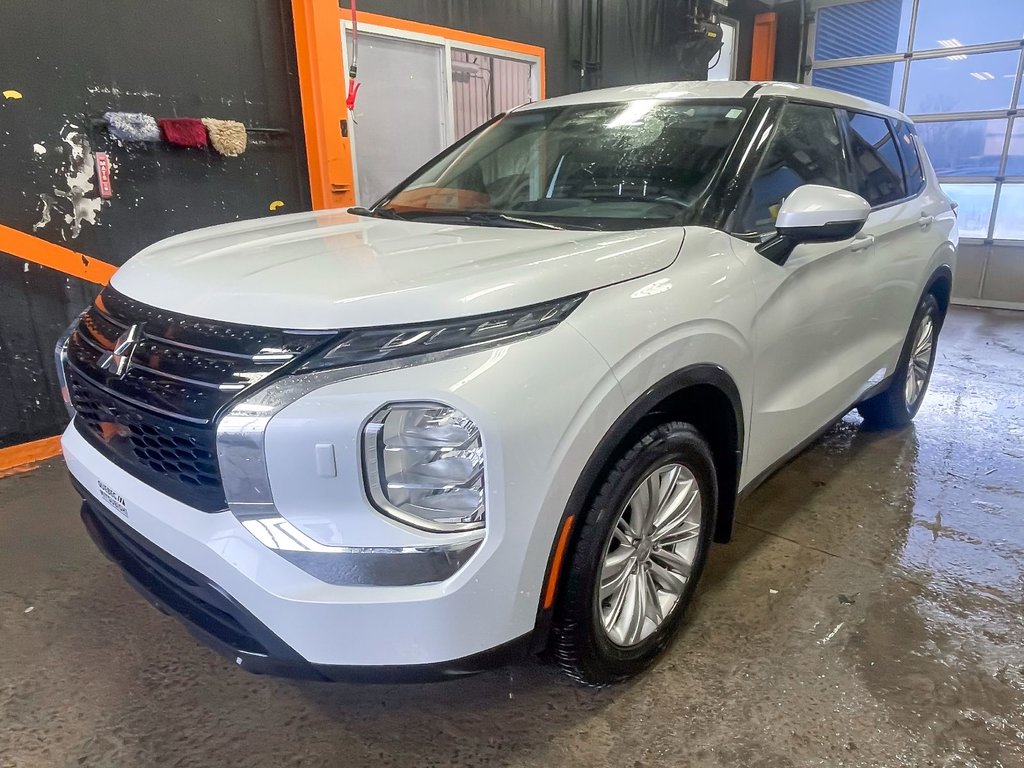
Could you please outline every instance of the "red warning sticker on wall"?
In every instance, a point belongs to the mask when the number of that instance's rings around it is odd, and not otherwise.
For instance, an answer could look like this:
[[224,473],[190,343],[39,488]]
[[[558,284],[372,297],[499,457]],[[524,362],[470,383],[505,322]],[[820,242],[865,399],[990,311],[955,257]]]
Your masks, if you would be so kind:
[[107,152],[97,152],[95,156],[99,190],[101,198],[106,199],[112,197],[112,189],[110,173],[110,161]]

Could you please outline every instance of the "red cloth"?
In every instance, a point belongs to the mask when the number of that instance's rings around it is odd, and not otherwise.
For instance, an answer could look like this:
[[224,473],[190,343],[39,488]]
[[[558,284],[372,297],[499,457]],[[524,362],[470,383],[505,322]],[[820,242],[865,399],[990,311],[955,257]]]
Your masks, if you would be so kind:
[[207,131],[200,118],[165,118],[157,120],[159,127],[164,138],[168,143],[176,146],[204,148],[208,147],[208,138]]

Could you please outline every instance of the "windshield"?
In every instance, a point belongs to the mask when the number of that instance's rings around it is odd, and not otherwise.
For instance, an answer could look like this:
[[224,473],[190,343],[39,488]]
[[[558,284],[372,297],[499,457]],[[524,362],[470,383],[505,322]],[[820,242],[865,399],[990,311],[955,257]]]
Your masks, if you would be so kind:
[[452,221],[499,226],[529,226],[577,228],[630,229],[686,222],[691,209],[710,184],[740,130],[746,110],[739,102],[667,102],[660,100],[639,100],[624,103],[579,105],[523,111],[506,116],[441,158],[375,209],[378,214],[417,220]]

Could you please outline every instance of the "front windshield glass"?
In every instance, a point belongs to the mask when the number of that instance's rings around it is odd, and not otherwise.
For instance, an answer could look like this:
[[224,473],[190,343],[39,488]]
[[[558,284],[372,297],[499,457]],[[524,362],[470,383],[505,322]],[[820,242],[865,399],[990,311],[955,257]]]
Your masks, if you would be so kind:
[[685,222],[693,205],[707,189],[741,127],[746,109],[737,102],[667,102],[660,100],[639,100],[624,103],[579,105],[536,109],[511,114],[485,129],[462,146],[444,156],[377,208],[378,212],[410,219],[475,223],[496,226],[523,225],[616,229],[661,226]]

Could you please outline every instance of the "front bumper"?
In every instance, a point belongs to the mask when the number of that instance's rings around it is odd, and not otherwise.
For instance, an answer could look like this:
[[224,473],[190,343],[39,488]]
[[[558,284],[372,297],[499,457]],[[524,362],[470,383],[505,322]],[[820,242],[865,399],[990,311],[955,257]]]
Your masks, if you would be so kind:
[[[364,667],[366,679],[386,678],[397,667],[421,667],[424,676],[437,675],[437,670],[464,668],[463,659],[491,651],[532,632],[535,622],[513,624],[510,599],[495,600],[497,580],[507,583],[508,574],[490,566],[490,560],[474,560],[448,581],[410,586],[337,586],[315,578],[264,545],[229,512],[209,514],[189,507],[151,488],[108,460],[80,435],[72,423],[62,439],[65,460],[74,481],[96,520],[109,521],[102,530],[123,531],[136,546],[130,549],[171,565],[170,571],[187,576],[185,580],[175,577],[158,589],[151,587],[152,569],[126,568],[120,555],[114,557],[147,594],[155,594],[159,603],[209,635],[206,621],[196,621],[194,607],[184,610],[162,592],[169,585],[200,584],[203,602],[230,616],[259,645],[251,646],[229,633],[217,632],[203,639],[235,658],[240,656],[244,667],[309,666],[326,671],[312,676],[359,676],[347,668]],[[195,593],[175,588],[176,599],[197,597]]]
[[251,673],[326,681],[393,682],[421,682],[462,676],[516,661],[528,655],[531,637],[527,635],[490,650],[447,662],[430,664],[363,666],[316,664],[305,659],[216,584],[201,574],[145,540],[123,523],[72,477],[72,482],[83,498],[81,517],[90,536],[102,552],[121,569],[126,579],[141,595],[162,612],[181,621],[193,637]]
[[[236,622],[258,638],[264,629],[316,669],[365,667],[368,678],[377,679],[395,667],[459,669],[530,634],[544,622],[543,590],[550,555],[568,498],[597,442],[623,408],[621,393],[604,359],[566,324],[528,341],[438,362],[335,383],[308,394],[277,414],[267,428],[265,450],[275,505],[288,529],[257,530],[233,512],[205,512],[170,496],[124,469],[81,435],[73,422],[61,441],[69,471],[102,512],[140,539],[145,549],[165,553],[204,578],[201,582],[245,611]],[[414,531],[375,512],[365,498],[355,445],[362,419],[386,403],[425,399],[448,403],[469,414],[481,429],[487,452],[488,511],[486,535],[473,553],[452,571],[429,580],[403,575],[392,563],[376,571],[359,563],[363,579],[328,577],[294,554],[352,566],[352,551],[420,560],[421,548],[449,538]],[[321,477],[312,458],[313,444],[334,444],[336,473]],[[278,544],[284,533],[288,541],[307,542],[306,552],[294,553]],[[574,370],[572,378],[551,378],[545,371]],[[256,654],[278,658],[264,641]],[[229,641],[228,649],[247,649]]]

